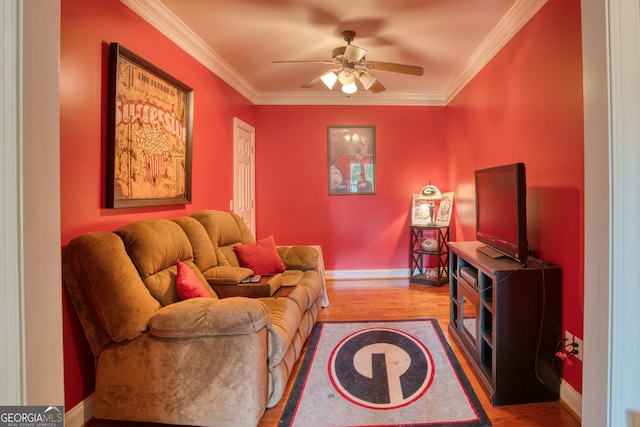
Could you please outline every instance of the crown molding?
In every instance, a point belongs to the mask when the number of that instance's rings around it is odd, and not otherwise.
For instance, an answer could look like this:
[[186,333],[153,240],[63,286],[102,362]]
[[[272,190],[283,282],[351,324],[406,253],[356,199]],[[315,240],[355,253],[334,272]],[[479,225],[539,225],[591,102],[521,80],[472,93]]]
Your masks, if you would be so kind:
[[158,0],[121,0],[122,3],[128,7],[199,62],[219,77],[251,102],[255,99],[255,88],[234,69],[196,34],[163,4]]
[[549,0],[518,0],[510,9],[469,59],[461,71],[454,78],[449,84],[444,91],[445,95],[445,104],[449,103],[482,69],[520,30],[542,7]]
[[368,92],[360,91],[350,96],[342,94],[337,91],[299,91],[265,92],[257,92],[254,102],[255,105],[372,105],[421,106],[445,106],[445,96],[427,93],[385,93],[373,94]]
[[464,67],[451,81],[441,93],[389,93],[373,94],[362,92],[352,96],[336,96],[335,92],[302,91],[286,92],[257,92],[255,88],[174,14],[159,0],[121,0],[121,2],[211,71],[255,105],[388,105],[411,106],[438,106],[447,105],[478,73],[513,36],[534,16],[548,0],[518,0],[468,60]]

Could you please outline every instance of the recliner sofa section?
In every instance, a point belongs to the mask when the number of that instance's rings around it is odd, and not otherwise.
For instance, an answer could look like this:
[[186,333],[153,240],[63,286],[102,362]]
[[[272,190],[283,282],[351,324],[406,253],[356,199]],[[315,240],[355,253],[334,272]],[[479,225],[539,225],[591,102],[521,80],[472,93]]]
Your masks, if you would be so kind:
[[[112,232],[87,233],[73,239],[63,251],[63,279],[95,358],[96,384],[94,398],[94,418],[205,426],[256,426],[265,409],[275,405],[281,399],[293,368],[321,310],[324,290],[323,275],[318,269],[318,253],[312,247],[282,247],[277,249],[287,270],[273,277],[289,290],[286,295],[252,298],[237,296],[219,298],[212,285],[242,289],[241,280],[253,274],[252,270],[242,267],[232,248],[237,245],[255,243],[254,237],[239,217],[232,213],[205,209],[187,217],[172,219],[148,219],[130,223]],[[211,297],[180,300],[176,289],[177,261],[181,261],[193,270]]]

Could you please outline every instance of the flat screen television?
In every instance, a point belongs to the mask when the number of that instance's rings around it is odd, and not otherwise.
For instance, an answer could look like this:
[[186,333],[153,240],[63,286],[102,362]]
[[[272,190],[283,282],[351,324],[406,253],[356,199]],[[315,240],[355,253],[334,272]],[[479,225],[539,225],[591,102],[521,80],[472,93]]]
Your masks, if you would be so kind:
[[524,163],[516,163],[483,169],[475,171],[476,209],[476,239],[488,246],[478,249],[486,254],[495,258],[505,255],[525,265],[528,255],[527,229],[526,216],[526,186],[525,167]]

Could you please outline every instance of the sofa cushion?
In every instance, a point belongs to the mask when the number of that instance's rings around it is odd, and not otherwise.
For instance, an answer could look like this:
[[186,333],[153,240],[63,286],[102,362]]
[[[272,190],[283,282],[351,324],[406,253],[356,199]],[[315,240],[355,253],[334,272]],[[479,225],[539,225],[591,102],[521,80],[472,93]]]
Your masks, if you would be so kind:
[[147,328],[147,324],[152,315],[160,308],[160,304],[150,293],[143,283],[120,238],[112,232],[95,232],[81,235],[72,240],[64,250],[64,278],[88,337],[95,356],[97,356],[107,342],[104,332],[112,340],[118,342],[135,338],[142,334]]
[[[319,297],[322,291],[322,286],[317,273],[315,270],[307,270],[300,275],[295,289],[287,297],[295,301],[302,311],[308,310],[311,306]],[[292,277],[287,277],[288,281]],[[284,274],[283,276],[283,282],[284,280]]]
[[233,213],[213,210],[201,210],[190,215],[203,224],[209,236],[215,247],[231,245],[237,243],[249,243],[255,241],[249,229],[239,216]]
[[183,230],[191,243],[195,265],[201,272],[218,265],[215,250],[213,244],[204,227],[199,221],[192,217],[180,217],[172,220],[178,224]]
[[[180,301],[175,284],[177,270],[176,263],[179,259],[189,265],[200,278],[203,283],[207,282],[193,262],[193,254],[191,244],[182,228],[176,223],[170,220],[162,219],[147,219],[128,224],[114,231],[122,238],[128,253],[145,285],[156,299],[164,306]],[[211,296],[216,296],[207,283]]]
[[192,269],[181,261],[177,261],[176,267],[177,265],[176,289],[179,297],[183,300],[200,297],[205,298],[211,298],[211,296],[198,276]]
[[297,285],[304,275],[304,272],[299,270],[286,270],[283,274],[283,286],[293,286]]
[[315,248],[308,246],[281,246],[277,248],[279,255],[287,269],[294,270],[311,270],[316,268],[319,256],[318,252]]
[[207,270],[202,273],[205,278],[210,285],[232,285],[240,283],[243,280],[253,275],[253,271],[250,269],[242,267],[222,266],[217,266]]
[[282,360],[293,341],[301,322],[301,313],[298,307],[294,301],[288,298],[282,298],[268,297],[266,298],[259,298],[268,308],[272,318],[272,324],[269,330],[268,350],[269,358],[269,367],[272,368],[279,364]]
[[271,275],[280,273],[284,271],[285,267],[278,254],[273,234],[263,239],[259,240],[254,243],[244,244],[234,246],[233,248],[242,266],[253,270],[254,274],[259,275]]
[[[226,246],[218,247],[215,249],[216,255],[218,262],[218,266],[231,267],[240,267],[239,261],[233,248],[234,245],[228,245]],[[235,244],[240,244],[239,242]]]
[[162,338],[179,338],[205,336],[234,335],[255,333],[264,327],[271,327],[271,316],[265,304],[256,299],[250,299],[237,297],[220,300],[204,299],[193,299],[170,305],[159,310],[149,321],[149,333],[154,336]]

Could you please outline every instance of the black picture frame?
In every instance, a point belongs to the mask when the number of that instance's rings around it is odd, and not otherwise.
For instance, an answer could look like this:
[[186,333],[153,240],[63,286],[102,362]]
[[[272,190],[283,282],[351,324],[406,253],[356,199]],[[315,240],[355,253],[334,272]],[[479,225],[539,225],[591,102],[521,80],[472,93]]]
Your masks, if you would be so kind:
[[191,203],[192,166],[193,100],[194,93],[193,89],[119,44],[111,43],[109,47],[109,77],[107,135],[107,174],[106,207],[113,208],[187,204]]
[[375,154],[376,138],[376,127],[371,125],[354,125],[352,126],[328,126],[328,187],[329,195],[365,195],[375,194],[377,185],[376,178],[376,158]]

